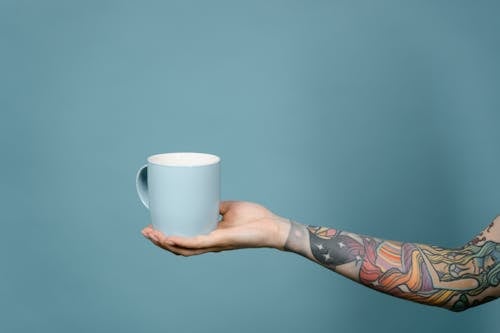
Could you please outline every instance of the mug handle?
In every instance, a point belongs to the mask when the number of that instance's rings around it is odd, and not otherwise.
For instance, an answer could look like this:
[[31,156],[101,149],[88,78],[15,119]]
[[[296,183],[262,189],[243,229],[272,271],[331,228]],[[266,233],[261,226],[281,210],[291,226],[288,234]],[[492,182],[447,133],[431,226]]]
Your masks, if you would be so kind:
[[148,184],[148,174],[147,169],[148,165],[146,164],[141,167],[138,171],[136,177],[136,189],[139,197],[144,206],[149,209],[149,205]]

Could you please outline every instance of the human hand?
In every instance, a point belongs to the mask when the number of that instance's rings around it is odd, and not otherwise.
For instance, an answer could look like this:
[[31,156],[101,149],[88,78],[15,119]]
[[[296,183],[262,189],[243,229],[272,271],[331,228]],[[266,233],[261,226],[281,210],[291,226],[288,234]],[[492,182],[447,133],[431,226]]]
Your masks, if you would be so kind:
[[150,225],[142,230],[142,234],[156,245],[168,251],[178,255],[188,256],[200,254],[208,252],[217,252],[236,249],[247,248],[268,247],[283,250],[290,226],[289,221],[273,213],[264,207],[254,203],[238,201],[225,201],[220,203],[220,212],[222,219],[218,224],[216,230],[206,235],[201,235],[193,237],[185,237],[165,235]]

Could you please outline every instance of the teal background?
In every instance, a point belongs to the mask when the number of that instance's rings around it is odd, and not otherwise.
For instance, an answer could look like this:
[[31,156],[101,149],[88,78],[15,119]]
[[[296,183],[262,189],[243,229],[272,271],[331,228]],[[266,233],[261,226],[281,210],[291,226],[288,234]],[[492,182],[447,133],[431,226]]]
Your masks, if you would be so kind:
[[423,331],[490,332],[498,329],[499,301],[458,314],[399,300],[367,289],[298,256],[269,249],[245,250],[187,258],[174,256],[151,245],[139,232],[148,222],[148,214],[135,193],[135,173],[150,154],[174,151],[201,151],[222,156],[222,198],[258,201],[279,214],[304,223],[329,226],[385,238],[452,246],[461,246],[499,214],[500,72],[500,5],[491,1],[41,1],[0,0],[0,110],[2,231],[0,235],[0,332],[300,332]]

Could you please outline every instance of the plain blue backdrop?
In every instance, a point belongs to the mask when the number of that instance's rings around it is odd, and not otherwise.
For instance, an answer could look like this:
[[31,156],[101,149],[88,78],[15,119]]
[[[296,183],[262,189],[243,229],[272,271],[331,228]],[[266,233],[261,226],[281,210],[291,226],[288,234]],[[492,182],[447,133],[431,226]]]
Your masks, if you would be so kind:
[[148,213],[135,195],[135,172],[152,153],[176,151],[201,151],[222,156],[222,198],[257,201],[279,214],[307,224],[323,225],[390,239],[453,246],[463,245],[500,213],[500,61],[500,5],[493,1],[42,1],[0,0],[0,137],[1,141],[0,332],[301,332],[422,331],[489,332],[498,330],[499,301],[458,314],[393,298],[362,287],[299,256],[268,249],[244,250],[187,258],[174,256],[151,245],[139,232],[149,221]]

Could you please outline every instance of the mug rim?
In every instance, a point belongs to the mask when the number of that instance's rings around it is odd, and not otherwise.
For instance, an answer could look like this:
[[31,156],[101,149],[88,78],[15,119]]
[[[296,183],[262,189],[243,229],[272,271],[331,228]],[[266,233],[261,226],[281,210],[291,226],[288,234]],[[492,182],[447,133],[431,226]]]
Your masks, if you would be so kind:
[[[170,152],[168,153],[161,153],[152,155],[147,158],[148,163],[158,166],[167,167],[201,167],[213,165],[218,164],[221,160],[219,156],[212,154],[207,153],[191,152]],[[170,157],[174,157],[181,158],[186,156],[204,159],[207,161],[205,162],[199,162],[184,164],[167,163],[159,161],[159,159]]]

